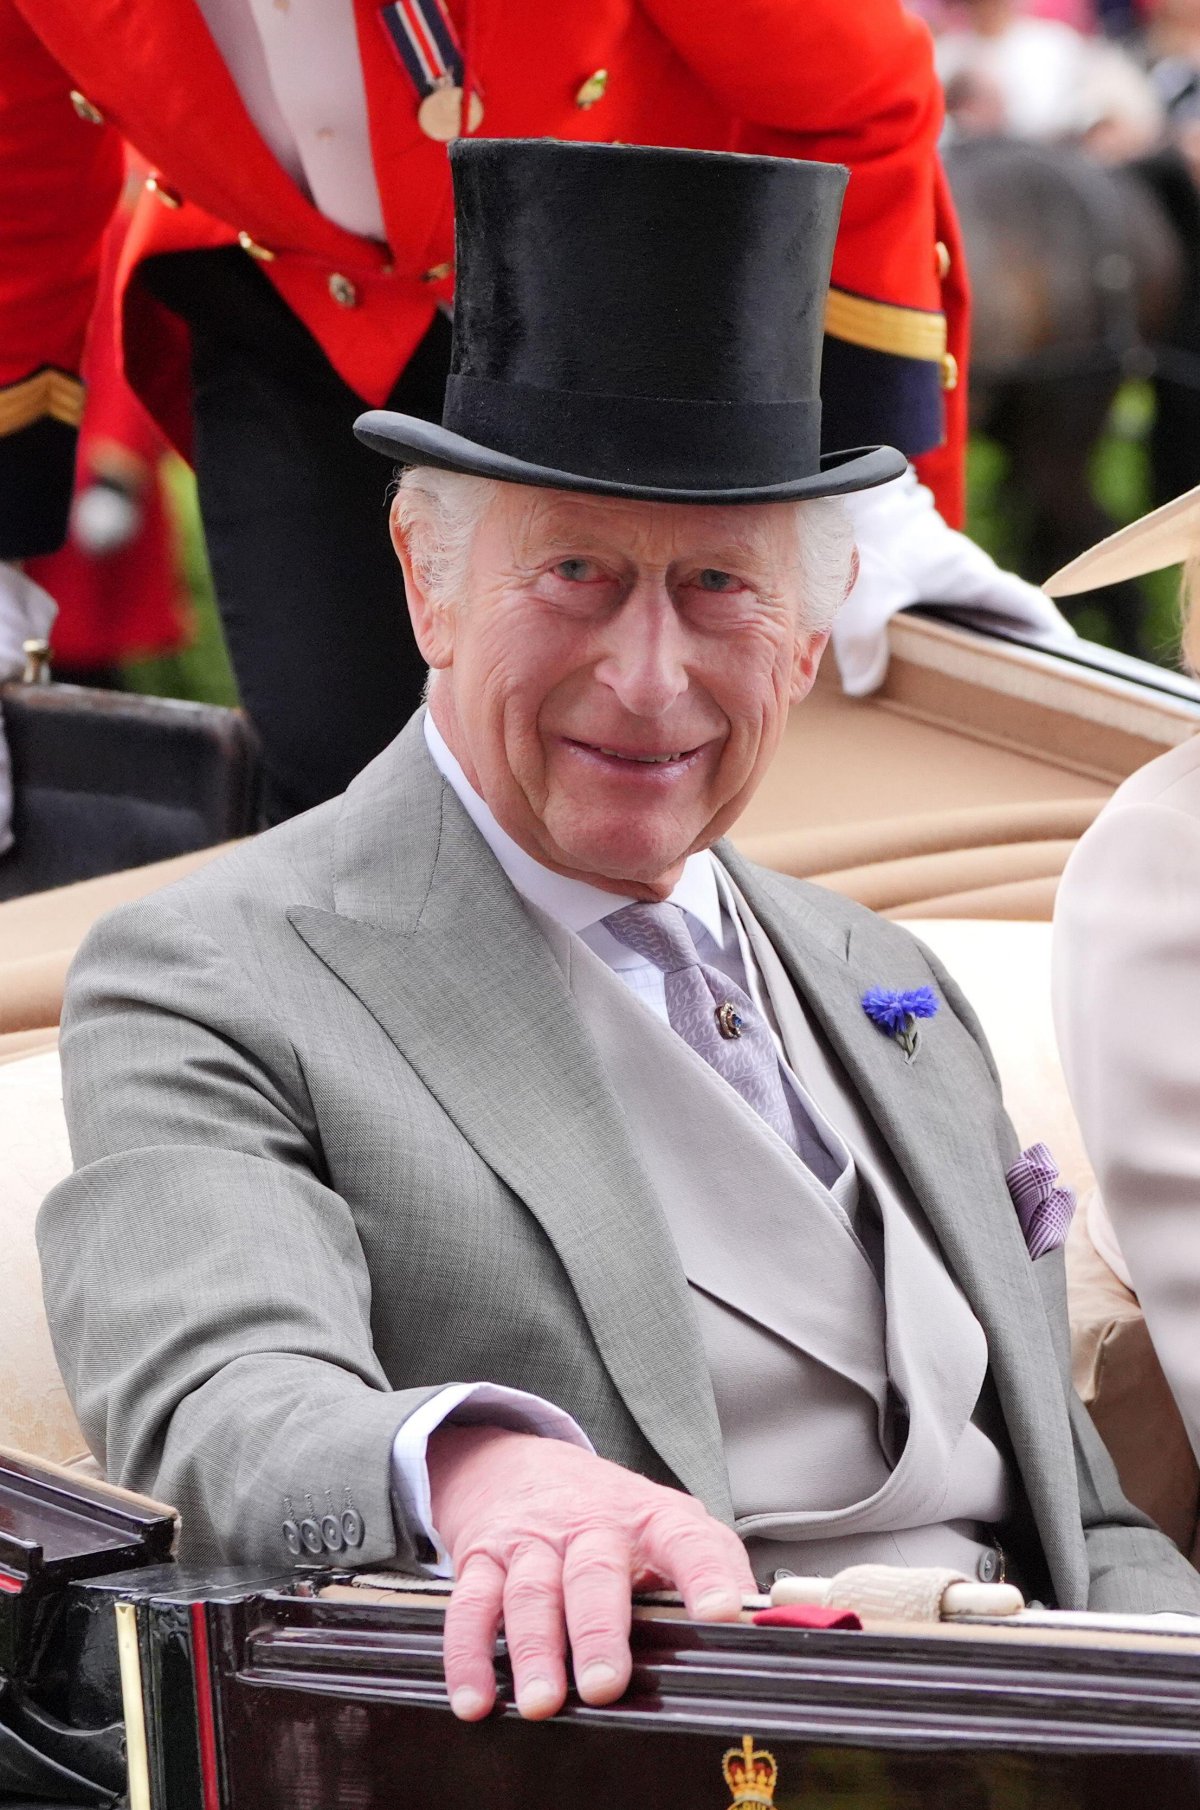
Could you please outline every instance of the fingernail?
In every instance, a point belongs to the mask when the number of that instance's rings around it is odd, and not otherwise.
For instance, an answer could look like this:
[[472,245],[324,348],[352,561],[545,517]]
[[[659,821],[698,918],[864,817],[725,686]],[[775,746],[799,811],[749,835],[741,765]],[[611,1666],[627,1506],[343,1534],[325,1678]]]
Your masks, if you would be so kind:
[[614,1667],[606,1663],[598,1662],[590,1665],[577,1677],[577,1685],[580,1695],[586,1698],[600,1698],[610,1693],[618,1681],[618,1674]]
[[536,1678],[526,1682],[518,1695],[517,1706],[521,1715],[528,1718],[539,1719],[553,1713],[558,1707],[559,1697],[550,1682],[543,1678]]
[[741,1598],[728,1591],[722,1590],[715,1590],[707,1593],[696,1602],[694,1612],[698,1620],[712,1620],[725,1619],[741,1611]]
[[469,1687],[462,1687],[453,1692],[450,1700],[452,1712],[460,1719],[468,1721],[478,1720],[485,1713],[487,1706],[485,1699],[478,1691]]

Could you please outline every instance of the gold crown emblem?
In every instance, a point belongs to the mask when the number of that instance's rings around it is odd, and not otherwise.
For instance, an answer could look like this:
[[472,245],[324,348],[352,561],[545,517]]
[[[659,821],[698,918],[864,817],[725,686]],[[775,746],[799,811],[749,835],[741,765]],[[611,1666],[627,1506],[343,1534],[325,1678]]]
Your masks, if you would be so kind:
[[768,1751],[755,1748],[751,1736],[744,1735],[740,1747],[728,1749],[723,1757],[723,1772],[732,1795],[730,1810],[736,1810],[740,1806],[758,1806],[773,1810],[778,1769],[774,1756]]

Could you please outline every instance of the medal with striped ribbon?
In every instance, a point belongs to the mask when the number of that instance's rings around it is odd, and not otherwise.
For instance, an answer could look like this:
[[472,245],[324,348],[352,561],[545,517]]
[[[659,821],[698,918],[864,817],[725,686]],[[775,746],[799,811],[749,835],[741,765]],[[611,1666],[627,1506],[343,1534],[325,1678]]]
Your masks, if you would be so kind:
[[[419,98],[417,118],[421,131],[438,142],[451,142],[464,131],[464,57],[456,29],[443,0],[396,0],[382,9],[381,20],[395,52],[412,81]],[[473,84],[465,125],[467,133],[476,131],[483,118],[483,103]]]

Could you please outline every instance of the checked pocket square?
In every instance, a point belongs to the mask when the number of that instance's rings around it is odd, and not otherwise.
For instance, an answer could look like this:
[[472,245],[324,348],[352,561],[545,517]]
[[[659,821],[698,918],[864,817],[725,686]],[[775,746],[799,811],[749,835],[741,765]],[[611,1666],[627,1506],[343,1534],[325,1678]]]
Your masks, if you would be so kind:
[[1006,1178],[1031,1258],[1035,1259],[1064,1245],[1076,1207],[1076,1197],[1073,1190],[1060,1182],[1060,1173],[1048,1147],[1041,1142],[1026,1148],[1006,1173]]

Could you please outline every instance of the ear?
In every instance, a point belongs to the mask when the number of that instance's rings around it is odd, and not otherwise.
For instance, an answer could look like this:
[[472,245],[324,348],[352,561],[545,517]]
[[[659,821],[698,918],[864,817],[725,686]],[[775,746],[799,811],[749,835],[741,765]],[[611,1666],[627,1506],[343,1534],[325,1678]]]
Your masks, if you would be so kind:
[[843,603],[847,600],[857,583],[860,574],[861,564],[857,542],[852,549],[848,575],[842,599]]
[[808,694],[816,678],[821,659],[830,638],[829,630],[815,632],[809,632],[798,637],[793,654],[793,661],[789,691],[789,700],[791,705],[799,704]]
[[[798,639],[794,653],[789,697],[792,705],[800,703],[807,695],[815,681],[820,662],[830,638],[829,630],[816,634],[811,633]],[[852,551],[842,602],[848,598],[858,580],[860,569],[860,560],[857,544]]]
[[439,670],[449,667],[453,660],[453,612],[437,607],[430,598],[412,558],[408,541],[397,518],[397,507],[394,501],[390,515],[389,524],[393,547],[402,570],[406,600],[415,639],[426,664],[432,669]]

